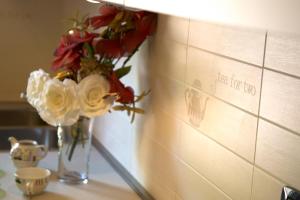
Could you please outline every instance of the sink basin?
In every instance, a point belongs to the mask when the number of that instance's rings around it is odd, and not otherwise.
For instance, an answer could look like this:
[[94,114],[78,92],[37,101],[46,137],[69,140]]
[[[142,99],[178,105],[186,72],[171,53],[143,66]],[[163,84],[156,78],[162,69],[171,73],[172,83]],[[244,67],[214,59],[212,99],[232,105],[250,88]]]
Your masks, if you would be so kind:
[[30,127],[39,126],[47,126],[47,125],[39,116],[37,112],[29,110],[0,110],[0,127],[27,127],[32,126]]
[[11,147],[9,141],[8,143],[8,138],[12,136],[16,138],[17,140],[26,139],[36,140],[39,144],[44,144],[50,149],[57,148],[57,141],[56,128],[48,125],[40,118],[38,114],[31,106],[26,103],[0,103],[0,150],[9,150]]
[[51,127],[30,127],[16,128],[12,127],[10,128],[0,128],[0,150],[9,150],[11,147],[10,142],[9,144],[8,138],[12,136],[16,138],[17,140],[26,139],[35,140],[40,144],[45,144],[50,150],[52,149],[56,149],[57,147],[57,140],[56,129],[55,129]]

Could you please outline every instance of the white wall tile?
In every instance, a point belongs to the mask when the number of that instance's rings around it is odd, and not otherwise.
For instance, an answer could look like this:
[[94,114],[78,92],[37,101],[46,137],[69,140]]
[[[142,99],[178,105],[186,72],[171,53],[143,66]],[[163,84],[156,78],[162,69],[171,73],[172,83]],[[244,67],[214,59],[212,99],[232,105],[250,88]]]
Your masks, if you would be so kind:
[[[132,66],[130,73],[123,77],[122,76],[122,81],[127,87],[127,85],[131,86],[134,90],[135,94],[138,95],[142,93],[144,91],[146,91],[150,89],[149,82],[149,77],[151,73],[151,69],[149,69],[149,56],[148,58],[149,52],[149,46],[150,40],[146,40],[139,48],[139,49],[134,56],[132,56],[130,60],[127,64]],[[125,58],[121,59],[119,63],[119,64],[123,63],[124,60],[125,62]]]
[[153,101],[154,106],[158,109],[161,109],[165,111],[169,114],[172,114],[177,117],[183,119],[185,115],[185,97],[184,93],[185,89],[184,85],[181,82],[169,79],[169,78],[157,75],[154,77],[152,77],[152,84],[151,88],[153,88],[152,92],[153,91],[152,95]]
[[183,200],[181,197],[176,194],[175,195],[175,200]]
[[254,170],[253,188],[252,192],[253,192],[252,196],[252,200],[279,200],[281,195],[281,191],[284,184],[280,182],[280,181],[271,176],[267,174],[261,170],[255,167]]
[[172,154],[159,144],[154,141],[150,138],[146,136],[141,136],[139,143],[136,144],[137,159],[136,164],[139,170],[138,174],[142,177],[142,181],[145,182],[150,179],[159,183],[170,190],[175,191],[175,180],[176,176],[175,165],[177,161],[173,154]]
[[214,54],[207,53],[195,48],[189,48],[188,51],[186,82],[191,85],[195,85],[200,89],[246,110],[255,114],[258,114],[258,106],[259,100],[262,69],[232,60],[213,55]]
[[[130,154],[132,143],[132,128],[129,122],[125,119],[117,112],[113,112],[112,114],[107,114],[103,116],[95,118],[94,125],[93,124],[94,131],[94,135],[119,161],[121,163],[129,169],[131,168],[131,161]],[[113,122],[119,125],[115,126],[111,123]]]
[[[159,15],[158,20],[157,28],[155,36],[165,40],[170,40],[178,42],[183,44],[187,44],[188,33],[189,23],[189,19],[176,17],[167,15]],[[168,49],[171,50],[172,48]]]
[[169,189],[164,185],[161,184],[161,180],[159,180],[153,179],[152,181],[148,183],[146,187],[147,189],[155,199],[160,200],[174,200],[175,198],[175,193],[174,191]]
[[186,45],[184,45],[172,40],[162,40],[159,35],[156,35],[156,36],[152,43],[151,50],[151,55],[150,59],[151,61],[151,65],[150,67],[160,74],[171,78],[177,80],[184,81],[185,70],[186,66],[186,57],[187,49]]
[[160,110],[156,110],[153,114],[151,114],[147,120],[147,123],[145,123],[142,130],[139,131],[145,136],[149,137],[151,138],[170,152],[174,154],[178,154],[179,138],[179,133],[181,126],[182,122],[174,117],[174,116],[167,114],[164,112]]
[[175,197],[175,185],[174,181],[175,179],[175,175],[174,170],[170,170],[170,168],[162,166],[165,163],[171,167],[173,166],[175,161],[171,155],[164,150],[161,149],[162,147],[150,138],[144,135],[139,135],[136,142],[136,149],[134,157],[136,157],[134,165],[136,170],[133,174],[137,179],[156,199],[169,200],[173,200]]
[[300,164],[300,158],[299,154],[300,150],[300,136],[291,133],[263,120],[259,120],[259,125],[257,142],[256,159],[256,164],[262,168],[268,171],[282,180],[295,187],[300,189],[300,172],[299,168]]
[[[189,20],[160,14],[157,32],[150,44],[150,68],[147,59],[148,46],[144,45],[141,52],[134,58],[132,63],[141,67],[134,69],[134,73],[123,80],[139,89],[151,88],[152,92],[149,97],[149,102],[141,105],[151,111],[147,115],[138,117],[135,125],[131,126],[123,114],[109,114],[96,120],[96,136],[111,152],[157,199],[168,200],[250,200],[252,190],[252,200],[268,200],[278,199],[282,184],[277,178],[294,187],[300,188],[299,176],[300,159],[297,153],[300,149],[300,136],[290,133],[263,120],[260,123],[257,141],[256,160],[257,167],[253,170],[254,157],[257,126],[257,117],[241,110],[245,110],[258,115],[258,102],[262,68],[249,65],[244,62],[262,66],[265,32],[193,21],[191,23],[188,56],[188,65],[186,65]],[[261,109],[261,116],[300,133],[300,115],[297,111],[300,106],[300,80],[264,69]],[[271,32],[268,39],[266,66],[283,72],[299,75],[296,55],[299,49],[293,42],[299,40],[289,36],[278,36]],[[243,91],[244,81],[254,86],[256,90],[254,95],[248,95]],[[230,84],[232,75],[241,82],[241,89],[233,89]],[[128,0],[128,3],[140,3],[135,0]],[[220,54],[234,59],[225,58],[216,54]],[[174,9],[179,9],[177,1]],[[214,54],[208,53],[204,50],[215,52]],[[167,3],[161,3],[162,8]],[[233,59],[244,61],[238,62]]]
[[261,66],[263,62],[263,56],[265,40],[265,32],[248,29],[226,26],[198,21],[191,21],[190,26],[189,45],[195,46],[203,49],[234,58],[240,60]]
[[264,71],[262,92],[261,101],[261,110],[260,114],[264,117],[283,126],[300,133],[300,112],[298,112],[300,105],[300,79],[298,79],[267,70]]
[[157,176],[158,169],[158,165],[156,163],[156,156],[155,156],[157,152],[153,145],[152,146],[153,142],[149,137],[144,137],[142,134],[138,139],[135,144],[135,148],[136,150],[134,155],[133,156],[134,159],[132,160],[133,168],[131,173],[133,174],[140,183],[146,186],[147,183],[151,181],[151,177],[156,176]]
[[180,147],[181,153],[180,155],[181,159],[189,164],[194,168],[201,174],[220,188],[233,199],[238,200],[242,199],[245,200],[250,199],[251,193],[252,171],[252,167],[249,163],[222,147],[218,144],[206,137],[189,126],[185,125],[182,129],[181,138],[181,143]]
[[178,175],[176,171],[176,163],[178,162],[176,157],[165,149],[160,146],[161,145],[156,145],[156,149],[157,148],[159,153],[157,155],[156,153],[157,160],[158,158],[159,174],[158,179],[162,185],[164,185],[174,191],[175,191],[176,185],[176,176]]
[[266,67],[295,75],[300,76],[300,55],[299,57],[300,51],[300,34],[296,35],[297,34],[291,34],[272,32],[268,32],[266,50],[265,65]]
[[207,95],[202,92],[192,88],[189,88],[185,91],[191,96],[189,102],[186,106],[187,111],[186,121],[192,125],[195,128],[204,134],[207,135],[225,146],[233,151],[253,163],[254,158],[255,140],[256,136],[257,122],[257,118],[243,111],[236,108],[213,97]]
[[214,185],[209,182],[203,177],[196,172],[190,167],[178,161],[177,166],[177,187],[176,191],[177,195],[176,200],[227,200],[231,200],[230,199],[225,193],[220,190]]
[[[160,154],[161,150],[160,151],[161,146],[160,146],[154,141],[151,138],[139,133],[139,134],[140,135],[136,136],[136,140],[134,145],[135,147],[135,151],[133,152],[132,159],[133,170],[132,174],[135,175],[136,179],[145,186],[150,185],[148,184],[153,184],[153,181],[158,181],[162,173],[161,164],[158,155]],[[164,187],[169,187],[170,185],[166,186]]]

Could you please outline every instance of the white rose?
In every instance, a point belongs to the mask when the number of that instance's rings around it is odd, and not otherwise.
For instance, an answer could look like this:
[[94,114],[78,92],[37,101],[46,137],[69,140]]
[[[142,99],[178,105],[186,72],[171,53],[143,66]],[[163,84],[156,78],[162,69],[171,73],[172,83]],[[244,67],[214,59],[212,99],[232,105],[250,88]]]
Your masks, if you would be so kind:
[[108,94],[110,89],[110,85],[108,81],[107,81],[105,77],[98,74],[94,74],[86,77],[78,83],[78,94],[81,110],[81,115],[88,117],[93,117],[105,114],[108,111],[112,104],[111,98],[104,98]]
[[30,75],[28,79],[26,94],[27,99],[30,104],[35,107],[40,99],[40,96],[43,90],[45,82],[49,80],[50,78],[49,74],[45,72],[41,69],[40,69],[30,73]]
[[41,118],[49,124],[55,126],[61,125],[64,126],[68,126],[74,124],[78,120],[79,116],[80,108],[76,92],[77,90],[77,85],[74,81],[70,79],[66,79],[62,82],[57,79],[50,79],[45,83],[43,92],[42,93],[40,102],[37,109]]

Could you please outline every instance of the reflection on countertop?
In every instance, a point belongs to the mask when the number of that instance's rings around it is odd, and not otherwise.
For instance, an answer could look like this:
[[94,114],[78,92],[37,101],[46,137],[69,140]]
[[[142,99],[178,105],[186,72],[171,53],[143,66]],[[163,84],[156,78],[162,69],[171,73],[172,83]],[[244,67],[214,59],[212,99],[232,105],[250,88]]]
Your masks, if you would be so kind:
[[[45,159],[40,162],[39,167],[43,167],[51,170],[52,173],[50,182],[44,193],[30,198],[33,200],[80,200],[84,199],[89,200],[139,200],[140,198],[114,170],[98,152],[93,148],[91,152],[90,171],[90,178],[88,184],[74,185],[70,185],[58,182],[57,177],[55,172],[57,167],[57,152],[53,151],[48,153]],[[5,197],[0,199],[1,200],[21,200],[25,199],[21,192],[17,188],[14,182],[14,178],[13,174],[15,169],[10,159],[8,152],[1,151],[0,154],[0,169],[4,170],[5,174],[0,180],[0,188],[6,191]]]

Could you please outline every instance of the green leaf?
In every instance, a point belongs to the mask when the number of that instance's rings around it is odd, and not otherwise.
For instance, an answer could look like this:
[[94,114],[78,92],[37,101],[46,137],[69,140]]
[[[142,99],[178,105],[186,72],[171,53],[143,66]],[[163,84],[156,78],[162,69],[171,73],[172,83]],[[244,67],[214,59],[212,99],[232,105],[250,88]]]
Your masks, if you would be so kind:
[[143,109],[139,108],[135,108],[137,107],[133,108],[132,107],[133,112],[141,114],[144,114],[145,112]]
[[116,111],[122,111],[127,110],[127,107],[126,106],[118,105],[111,108]]
[[17,178],[15,180],[16,183],[21,184],[21,180]]
[[116,75],[119,79],[121,78],[130,72],[131,68],[131,66],[126,66],[121,68],[120,68],[115,71]]
[[151,92],[151,90],[146,91],[148,92],[143,91],[141,95],[137,96],[137,97],[135,101],[135,102],[139,102],[141,100]]

